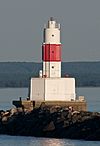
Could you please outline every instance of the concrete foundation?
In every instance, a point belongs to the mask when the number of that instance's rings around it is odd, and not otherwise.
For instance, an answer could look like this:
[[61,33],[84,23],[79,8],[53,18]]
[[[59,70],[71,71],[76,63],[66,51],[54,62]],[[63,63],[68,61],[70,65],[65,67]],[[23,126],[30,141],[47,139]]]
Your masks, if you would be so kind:
[[42,101],[40,102],[48,101],[46,102],[51,101],[58,101],[56,102],[62,101],[66,102],[67,101],[73,101],[71,100],[75,101],[76,100],[75,85],[75,78],[31,78],[30,93],[30,100],[35,101]]
[[87,105],[86,101],[78,101],[80,100],[72,101],[65,101],[67,102],[63,101],[43,101],[45,102],[37,101],[23,100],[22,101],[18,100],[20,101],[13,101],[13,105],[17,107],[15,108],[21,108],[22,107],[24,109],[28,110],[32,110],[37,107],[43,107],[48,106],[49,107],[54,106],[69,107],[73,107],[74,110],[81,111],[87,111]]

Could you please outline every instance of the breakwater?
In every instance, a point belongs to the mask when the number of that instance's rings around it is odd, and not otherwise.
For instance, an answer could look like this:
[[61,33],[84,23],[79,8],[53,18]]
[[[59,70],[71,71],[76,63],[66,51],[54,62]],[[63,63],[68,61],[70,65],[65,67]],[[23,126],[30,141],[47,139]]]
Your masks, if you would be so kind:
[[58,106],[54,106],[50,107],[46,106],[42,107],[41,106],[38,108],[36,108],[31,111],[24,110],[20,108],[20,109],[15,108],[10,110],[4,111],[1,110],[0,113],[0,134],[16,135],[25,136],[48,137],[59,138],[81,139],[88,140],[100,140],[100,113],[96,112],[80,111],[76,111],[71,108]]

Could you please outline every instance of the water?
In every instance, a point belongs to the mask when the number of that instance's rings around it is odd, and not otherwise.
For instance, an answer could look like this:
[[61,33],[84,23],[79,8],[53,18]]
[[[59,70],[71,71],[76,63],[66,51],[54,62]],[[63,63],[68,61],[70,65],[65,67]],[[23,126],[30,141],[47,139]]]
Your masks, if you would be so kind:
[[99,146],[100,144],[100,142],[94,141],[95,142],[88,141],[74,140],[64,139],[60,139],[46,138],[42,138],[28,137],[12,136],[7,136],[1,135],[0,138],[0,146],[86,146],[84,145],[88,146],[92,145],[90,146]]
[[87,100],[88,110],[91,111],[95,111],[100,112],[100,87],[96,88],[77,88],[76,91],[77,95],[81,95],[85,96],[86,102]]
[[[100,144],[100,142],[95,142],[78,140],[62,139],[44,138],[27,137],[15,136],[0,135],[0,146],[81,146],[87,145],[85,146],[99,146]],[[24,98],[27,97],[28,91],[28,89],[26,88],[3,88],[5,89],[0,89],[0,110],[2,109],[6,110],[11,108],[13,107],[12,102],[12,100],[17,99],[20,97]],[[87,101],[88,105],[88,110],[91,111],[96,111],[100,112],[100,88],[78,88],[76,89],[77,95],[84,95]]]
[[1,88],[0,91],[0,110],[3,109],[3,110],[10,109],[12,106],[13,108],[12,101],[13,100],[18,100],[19,97],[22,97],[22,99],[26,98],[28,94],[28,89],[26,88]]

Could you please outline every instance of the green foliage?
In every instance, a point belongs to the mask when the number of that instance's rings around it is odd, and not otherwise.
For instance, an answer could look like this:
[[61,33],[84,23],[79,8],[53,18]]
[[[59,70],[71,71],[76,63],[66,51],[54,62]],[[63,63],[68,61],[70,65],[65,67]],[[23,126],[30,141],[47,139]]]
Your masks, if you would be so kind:
[[[42,70],[42,63],[26,62],[0,62],[0,87],[27,87],[29,86],[29,82],[31,77],[38,77],[39,71],[41,68]],[[100,86],[100,62],[63,62],[62,65],[62,74],[63,78],[67,74],[72,77],[75,77],[76,79],[76,85],[79,86]]]

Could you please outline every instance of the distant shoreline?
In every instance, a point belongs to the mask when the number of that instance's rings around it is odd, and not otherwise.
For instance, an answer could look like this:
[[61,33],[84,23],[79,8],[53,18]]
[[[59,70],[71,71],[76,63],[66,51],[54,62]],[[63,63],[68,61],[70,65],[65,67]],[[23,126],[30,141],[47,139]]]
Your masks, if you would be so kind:
[[[38,77],[39,75],[39,70],[43,69],[42,68],[42,63],[36,62],[0,62],[0,88],[25,88],[29,87],[31,77]],[[70,77],[74,77],[76,80],[76,87],[100,87],[100,61],[92,62],[94,61],[89,62],[85,61],[87,62],[62,62],[62,76],[65,77],[66,77],[67,74]]]

